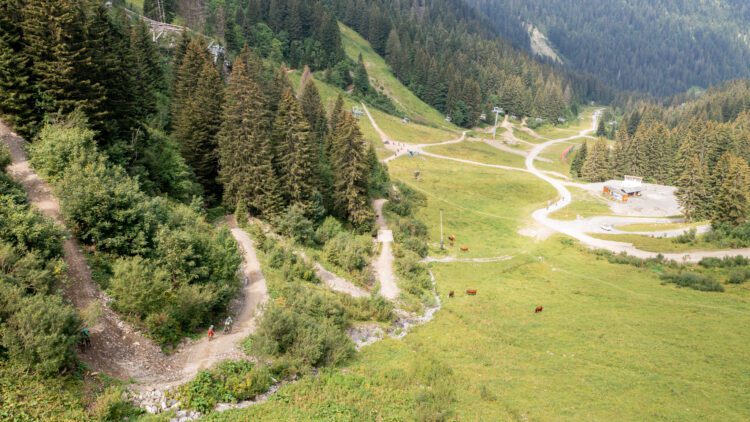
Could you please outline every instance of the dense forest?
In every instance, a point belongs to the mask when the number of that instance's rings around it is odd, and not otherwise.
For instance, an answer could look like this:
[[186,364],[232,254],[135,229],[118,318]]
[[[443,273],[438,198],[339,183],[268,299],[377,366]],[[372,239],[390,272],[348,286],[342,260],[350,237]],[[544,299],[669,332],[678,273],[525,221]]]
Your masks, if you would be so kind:
[[[555,123],[559,117],[569,117],[577,104],[591,99],[604,100],[611,98],[612,92],[593,79],[563,72],[542,64],[502,39],[485,18],[462,1],[442,0],[413,4],[386,1],[308,2],[299,0],[207,1],[185,1],[159,2],[184,17],[189,25],[221,40],[236,54],[246,42],[260,57],[283,61],[293,69],[307,64],[313,71],[325,70],[325,81],[347,90],[353,87],[355,94],[387,112],[397,112],[387,99],[368,89],[366,70],[360,64],[346,58],[342,49],[336,18],[357,30],[392,67],[397,77],[423,100],[451,118],[455,124],[467,127],[478,124],[480,115],[499,105],[512,114],[539,117]],[[146,1],[146,14],[159,19],[159,11]]]
[[[34,167],[54,188],[71,231],[91,253],[94,277],[113,299],[112,307],[161,344],[170,346],[224,312],[238,290],[239,250],[227,230],[209,224],[206,210],[219,205],[275,223],[304,220],[314,228],[333,216],[346,228],[367,233],[374,221],[370,197],[383,189],[388,176],[340,98],[331,114],[324,109],[314,82],[308,77],[298,93],[292,89],[281,58],[261,57],[245,46],[228,69],[210,54],[204,37],[184,34],[174,49],[164,55],[143,23],[95,1],[15,0],[0,3],[0,84],[4,94],[0,99],[0,116],[32,142],[29,150]],[[3,352],[35,362],[43,358],[23,351],[58,356],[45,373],[70,367],[79,322],[55,293],[60,286],[58,262],[62,232],[29,210],[19,189],[4,176],[0,179],[4,204],[2,223],[20,227],[3,227],[3,303],[15,303],[3,310]],[[28,343],[38,340],[12,337],[10,324],[35,324],[33,310],[47,301],[57,319],[37,322],[52,325],[31,331],[58,330],[62,338],[45,344]],[[340,39],[326,52],[341,56]],[[5,154],[0,163],[4,167],[10,162]],[[340,37],[334,20],[333,35]],[[25,226],[30,232],[17,232]]]
[[569,66],[578,71],[595,75],[607,84],[623,90],[639,91],[657,95],[670,95],[697,86],[704,87],[730,79],[750,76],[750,48],[748,44],[747,26],[750,21],[750,6],[743,0],[725,0],[716,2],[631,0],[604,1],[594,0],[470,0],[478,9],[487,14],[494,28],[520,48],[530,49],[530,38],[525,24],[532,24],[546,35],[557,52]]

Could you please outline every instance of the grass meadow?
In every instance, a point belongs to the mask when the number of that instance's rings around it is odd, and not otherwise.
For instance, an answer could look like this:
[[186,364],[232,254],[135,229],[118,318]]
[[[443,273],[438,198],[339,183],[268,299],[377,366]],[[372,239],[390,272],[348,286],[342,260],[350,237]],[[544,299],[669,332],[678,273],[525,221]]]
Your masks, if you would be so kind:
[[[538,243],[515,234],[518,228],[528,222],[528,213],[554,195],[553,189],[525,173],[496,170],[436,159],[402,157],[389,164],[392,177],[403,181],[428,196],[427,206],[418,215],[428,225],[434,250],[439,239],[439,211],[443,208],[445,233],[457,234],[459,244],[471,246],[467,257],[510,255],[511,259],[502,262],[431,264],[444,305],[432,322],[416,328],[402,340],[389,339],[367,347],[343,368],[328,370],[286,386],[264,404],[243,410],[214,415],[208,420],[319,420],[342,421],[462,420],[479,421],[514,420],[744,420],[750,412],[750,362],[746,357],[749,344],[743,328],[750,324],[750,295],[732,293],[709,293],[663,285],[653,270],[609,263],[559,235]],[[422,169],[422,180],[414,182],[412,174],[414,167]],[[455,151],[457,157],[474,155],[474,151]],[[478,296],[465,296],[465,289],[478,289]],[[537,305],[545,306],[543,313],[533,314]],[[458,292],[452,300],[446,296],[450,290]],[[471,144],[462,143],[454,148],[461,149]],[[448,254],[460,255],[454,248]]]

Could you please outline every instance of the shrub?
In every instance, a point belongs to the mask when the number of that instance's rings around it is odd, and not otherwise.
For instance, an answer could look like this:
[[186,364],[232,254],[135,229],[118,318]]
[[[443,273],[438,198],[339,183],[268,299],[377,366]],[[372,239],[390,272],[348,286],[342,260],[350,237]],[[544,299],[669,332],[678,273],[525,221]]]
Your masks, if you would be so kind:
[[267,391],[275,381],[274,377],[279,375],[264,365],[255,366],[252,362],[242,361],[225,361],[208,371],[200,371],[192,381],[180,387],[177,391],[177,398],[183,402],[186,406],[204,413],[211,412],[218,402],[235,402],[251,399]]
[[341,232],[325,244],[324,251],[324,255],[327,261],[348,271],[357,272],[363,271],[368,264],[372,251],[372,241],[370,236],[355,236],[346,232]]
[[64,304],[59,296],[34,295],[23,298],[18,305],[17,311],[12,314],[2,328],[3,335],[0,341],[13,359],[24,364],[42,374],[47,375],[53,375],[65,369],[72,368],[76,361],[74,347],[77,341],[80,321],[76,312],[71,306]]
[[750,265],[750,259],[740,255],[733,257],[726,257],[722,258],[708,257],[702,259],[699,263],[699,265],[708,268],[721,268],[732,267],[745,266]]
[[120,259],[113,264],[113,275],[110,281],[110,292],[114,301],[114,308],[120,312],[143,318],[152,313],[164,309],[168,299],[167,295],[172,286],[170,275],[167,271],[156,267],[153,263],[138,257]]
[[401,283],[408,292],[419,297],[426,291],[432,289],[432,282],[425,264],[421,262],[420,257],[414,253],[408,250],[402,252],[402,257],[396,261],[396,272],[400,279]]
[[294,284],[284,290],[284,303],[272,303],[264,312],[257,331],[250,338],[249,347],[256,353],[278,357],[284,356],[305,366],[320,366],[337,365],[350,357],[354,350],[353,345],[343,329],[349,324],[344,307],[332,296],[313,291]]
[[114,386],[110,386],[102,394],[98,396],[96,400],[91,407],[90,414],[92,420],[102,422],[115,422],[135,418],[145,412],[136,407],[126,399],[124,389]]
[[750,268],[736,268],[731,270],[729,274],[727,282],[731,284],[741,284],[745,282],[750,279]]
[[36,211],[31,209],[25,204],[19,204],[7,196],[0,195],[0,240],[7,242],[24,252],[34,252],[44,259],[49,259],[54,256],[59,256],[62,252],[62,245],[63,233],[61,229]]
[[97,152],[94,138],[95,132],[86,128],[84,124],[72,122],[62,124],[45,125],[40,132],[36,141],[32,143],[30,149],[31,161],[35,169],[45,178],[54,184],[62,179],[68,168],[74,163],[84,165],[96,162],[103,157]]
[[315,234],[313,224],[305,215],[304,210],[300,205],[296,204],[287,209],[287,211],[276,220],[275,225],[276,229],[282,234],[291,238],[303,245],[310,245],[314,242]]
[[317,243],[323,245],[344,231],[342,225],[336,218],[329,216],[323,222],[318,228],[315,233],[315,238]]
[[724,288],[722,285],[709,276],[692,272],[680,272],[676,273],[664,273],[661,277],[665,282],[675,284],[681,287],[688,287],[696,290],[703,291],[723,292]]
[[5,168],[6,167],[11,164],[12,161],[9,149],[4,145],[0,143],[0,172],[2,172]]
[[686,244],[695,243],[697,236],[697,232],[696,228],[692,228],[685,231],[681,234],[673,239],[673,243]]

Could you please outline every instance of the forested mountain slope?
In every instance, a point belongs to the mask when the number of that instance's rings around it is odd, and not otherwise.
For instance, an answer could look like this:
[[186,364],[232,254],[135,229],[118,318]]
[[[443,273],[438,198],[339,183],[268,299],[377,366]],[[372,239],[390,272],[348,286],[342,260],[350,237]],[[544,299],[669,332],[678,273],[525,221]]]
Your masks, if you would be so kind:
[[642,91],[659,95],[672,94],[696,86],[704,87],[726,80],[750,75],[750,49],[748,45],[748,23],[750,19],[750,5],[742,0],[720,0],[712,2],[651,0],[469,0],[489,17],[495,29],[519,47],[531,49],[527,23],[537,27],[547,36],[553,47],[572,68],[598,76],[606,83],[620,89]]

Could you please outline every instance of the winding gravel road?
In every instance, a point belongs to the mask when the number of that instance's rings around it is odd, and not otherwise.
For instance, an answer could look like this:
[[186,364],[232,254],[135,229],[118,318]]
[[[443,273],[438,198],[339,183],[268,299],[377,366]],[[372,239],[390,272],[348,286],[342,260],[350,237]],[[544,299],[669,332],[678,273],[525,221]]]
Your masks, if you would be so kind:
[[[551,177],[536,168],[534,159],[545,149],[555,144],[585,137],[596,130],[598,119],[601,115],[602,110],[597,110],[592,117],[592,125],[590,129],[583,130],[577,135],[565,138],[550,140],[535,146],[528,155],[525,162],[527,170],[539,178],[547,182],[557,190],[559,198],[557,202],[548,207],[534,211],[532,217],[540,224],[554,231],[565,234],[578,240],[592,249],[604,249],[614,253],[625,253],[643,259],[658,257],[659,253],[646,251],[636,248],[633,244],[599,239],[587,235],[576,222],[555,220],[549,217],[550,214],[571,204],[572,196],[565,182]],[[685,253],[661,253],[665,259],[686,262],[697,262],[706,257],[715,257],[719,258],[739,255],[750,257],[750,248],[716,251],[693,251]],[[637,222],[647,222],[643,219],[638,219]]]

